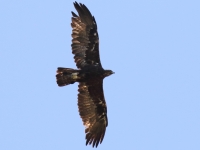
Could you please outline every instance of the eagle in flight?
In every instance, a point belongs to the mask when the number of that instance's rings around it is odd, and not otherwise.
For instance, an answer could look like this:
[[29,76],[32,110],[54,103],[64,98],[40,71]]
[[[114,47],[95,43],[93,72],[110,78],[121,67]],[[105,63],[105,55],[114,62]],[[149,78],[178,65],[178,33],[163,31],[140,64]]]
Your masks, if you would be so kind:
[[105,134],[106,128],[108,126],[107,109],[103,91],[103,79],[108,76],[114,73],[113,71],[109,70],[104,70],[102,66],[100,61],[99,50],[99,38],[97,30],[97,25],[94,17],[85,5],[80,3],[74,2],[74,6],[78,13],[78,15],[72,12],[72,21],[71,25],[72,29],[72,42],[71,46],[74,57],[75,62],[78,69],[74,69],[68,68],[58,67],[56,77],[58,86],[64,86],[75,83],[75,82],[79,82],[78,89],[78,105],[79,113],[85,127],[86,139],[86,145],[91,143],[93,147],[97,145],[102,142]]

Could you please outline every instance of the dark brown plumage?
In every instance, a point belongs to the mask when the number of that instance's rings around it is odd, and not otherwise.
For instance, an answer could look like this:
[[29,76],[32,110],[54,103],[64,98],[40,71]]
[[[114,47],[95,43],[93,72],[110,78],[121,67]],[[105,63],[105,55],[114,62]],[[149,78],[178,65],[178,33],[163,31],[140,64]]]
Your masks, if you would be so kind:
[[58,68],[56,77],[58,86],[63,86],[77,82],[79,82],[78,91],[79,91],[78,98],[78,103],[79,113],[86,128],[85,130],[86,136],[86,145],[91,143],[93,147],[96,146],[103,141],[107,125],[108,125],[107,112],[107,108],[104,96],[103,89],[103,79],[114,73],[110,70],[104,70],[101,64],[99,54],[99,39],[97,29],[97,25],[95,19],[91,14],[87,7],[83,4],[75,2],[74,6],[79,14],[77,15],[72,11],[72,21],[71,25],[73,29],[72,32],[72,52],[74,55],[75,62],[78,69],[62,68],[60,67]]

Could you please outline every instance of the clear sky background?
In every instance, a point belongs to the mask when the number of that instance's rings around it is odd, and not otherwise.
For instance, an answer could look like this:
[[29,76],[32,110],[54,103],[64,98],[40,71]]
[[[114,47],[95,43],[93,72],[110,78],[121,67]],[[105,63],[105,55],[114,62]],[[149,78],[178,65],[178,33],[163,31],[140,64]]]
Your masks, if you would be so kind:
[[[96,18],[100,40],[100,53],[102,65],[106,69],[111,69],[116,73],[104,80],[104,92],[108,108],[108,115],[109,123],[103,143],[97,149],[105,150],[200,150],[200,0],[195,0],[121,0],[111,0],[107,1],[97,0],[82,0]],[[72,85],[61,88],[57,86],[55,76],[57,67],[63,67],[76,68],[71,51],[71,11],[75,11],[72,0],[17,0],[0,0],[0,101],[0,150],[80,150],[92,149],[92,146],[85,146],[85,138],[84,127],[78,113],[77,100],[77,83]]]

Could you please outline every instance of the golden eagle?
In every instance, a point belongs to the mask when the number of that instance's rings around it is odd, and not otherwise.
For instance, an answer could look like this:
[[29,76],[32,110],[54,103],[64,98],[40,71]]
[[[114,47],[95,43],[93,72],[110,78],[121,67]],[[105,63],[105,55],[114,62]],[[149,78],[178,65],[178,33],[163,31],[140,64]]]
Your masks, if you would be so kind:
[[108,125],[107,112],[107,108],[104,96],[103,89],[103,79],[114,73],[110,70],[104,70],[102,66],[100,61],[99,50],[99,39],[97,29],[97,25],[95,19],[91,14],[87,7],[83,4],[74,2],[74,6],[78,13],[78,15],[72,12],[72,21],[71,25],[73,29],[72,32],[72,42],[71,46],[72,48],[72,52],[74,55],[75,62],[78,69],[75,69],[58,67],[56,77],[58,86],[63,86],[77,82],[79,82],[78,91],[79,91],[78,98],[78,103],[79,113],[86,128],[85,130],[86,136],[86,145],[91,143],[93,147],[97,145],[102,142],[105,134],[106,128]]

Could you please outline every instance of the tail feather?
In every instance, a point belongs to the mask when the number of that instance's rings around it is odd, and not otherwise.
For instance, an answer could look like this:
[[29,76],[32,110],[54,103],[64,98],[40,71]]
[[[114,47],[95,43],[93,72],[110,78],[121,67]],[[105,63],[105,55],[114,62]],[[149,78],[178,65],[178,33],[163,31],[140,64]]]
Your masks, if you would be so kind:
[[78,76],[79,70],[77,70],[69,68],[63,68],[59,67],[57,70],[57,72],[56,77],[58,86],[64,86],[66,85],[75,83],[79,78]]

